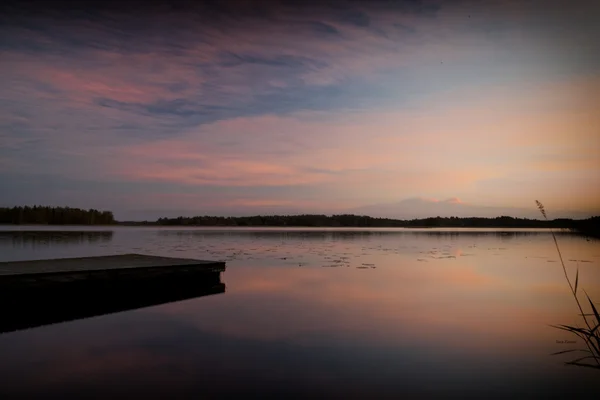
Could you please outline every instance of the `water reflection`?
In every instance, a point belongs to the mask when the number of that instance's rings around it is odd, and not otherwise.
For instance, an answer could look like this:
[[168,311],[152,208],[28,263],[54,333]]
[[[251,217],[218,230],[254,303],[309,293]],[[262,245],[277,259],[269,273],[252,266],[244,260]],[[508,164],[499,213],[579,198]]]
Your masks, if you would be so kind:
[[109,243],[113,238],[113,231],[45,231],[41,230],[37,231],[0,231],[0,246],[5,246],[9,244],[15,247],[47,247],[56,245],[75,244],[81,244],[86,243],[90,244],[101,243]]
[[[223,231],[145,228],[141,229],[116,229],[112,245],[122,251],[207,259],[231,258],[226,274],[227,294],[170,304],[0,335],[0,397],[54,396],[58,398],[83,398],[91,393],[106,399],[126,392],[141,398],[233,398],[253,395],[264,398],[441,398],[508,398],[521,394],[544,399],[556,395],[569,398],[597,392],[597,372],[565,367],[550,353],[566,349],[559,339],[570,339],[548,325],[580,321],[561,269],[551,235],[546,231],[487,231],[465,232],[434,230],[392,232],[366,231]],[[579,267],[581,287],[593,298],[600,298],[600,252],[596,243],[571,234],[560,234],[559,241],[569,272]]]

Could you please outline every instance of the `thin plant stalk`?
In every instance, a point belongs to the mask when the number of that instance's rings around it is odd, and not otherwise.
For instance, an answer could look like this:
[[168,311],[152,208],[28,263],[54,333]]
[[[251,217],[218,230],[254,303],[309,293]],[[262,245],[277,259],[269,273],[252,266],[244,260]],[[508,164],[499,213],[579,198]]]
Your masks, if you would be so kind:
[[[566,363],[572,365],[585,366],[595,368],[600,368],[600,339],[598,330],[600,326],[600,317],[591,300],[586,294],[592,308],[593,314],[586,314],[577,296],[577,292],[579,280],[579,269],[577,269],[575,281],[575,285],[573,285],[568,275],[567,271],[558,242],[552,228],[549,228],[558,253],[565,277],[569,285],[571,292],[575,299],[577,305],[588,329],[574,327],[563,325],[553,327],[571,332],[583,339],[588,350],[579,350],[592,354]],[[545,219],[549,221],[544,207],[542,203],[536,200],[536,205]],[[586,316],[596,316],[596,326],[592,328]],[[598,366],[579,362],[590,359],[593,358]],[[578,350],[574,349],[554,353],[554,355]]]

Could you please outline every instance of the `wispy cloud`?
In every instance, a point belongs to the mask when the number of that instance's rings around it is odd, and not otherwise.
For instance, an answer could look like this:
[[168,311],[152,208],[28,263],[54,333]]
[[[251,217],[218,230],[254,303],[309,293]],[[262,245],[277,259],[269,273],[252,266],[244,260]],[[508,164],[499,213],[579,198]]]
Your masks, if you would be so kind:
[[[165,9],[149,6],[142,12],[99,5],[84,12],[57,6],[27,8],[27,2],[15,5],[0,17],[0,167],[5,174],[50,174],[63,179],[176,185],[184,198],[185,187],[232,188],[222,201],[286,205],[295,198],[299,207],[309,207],[318,195],[330,204],[356,205],[392,201],[412,196],[455,197],[485,203],[494,198],[519,203],[535,192],[555,196],[554,188],[579,173],[586,197],[599,198],[590,188],[596,183],[598,138],[594,127],[600,126],[593,107],[599,100],[600,48],[590,37],[599,30],[592,17],[595,6],[572,8],[557,13],[544,2],[547,13],[539,15],[540,2],[490,2],[485,8],[477,2],[463,1],[449,4],[436,1],[380,2],[364,3],[347,1],[302,8],[293,2],[185,6]],[[512,185],[513,177],[526,169],[525,184]],[[267,191],[269,187],[282,189],[277,195]],[[544,176],[561,171],[558,179]]]

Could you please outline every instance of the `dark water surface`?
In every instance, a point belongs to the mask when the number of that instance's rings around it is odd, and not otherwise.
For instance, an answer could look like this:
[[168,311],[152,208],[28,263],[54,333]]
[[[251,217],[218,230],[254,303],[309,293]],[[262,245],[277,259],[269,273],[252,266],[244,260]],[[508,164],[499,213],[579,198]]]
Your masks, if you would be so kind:
[[[547,325],[580,323],[550,235],[547,231],[352,229],[343,231],[332,229],[242,229],[238,230],[119,227],[104,229],[20,227],[0,227],[0,246],[0,261],[132,253],[220,260],[227,260],[227,270],[222,277],[226,292],[156,306],[19,331],[0,335],[0,398],[222,398],[231,397],[286,398],[431,398],[584,397],[600,393],[600,371],[563,365],[570,355],[550,356],[552,352],[585,345],[579,340],[573,345],[558,342],[577,339]],[[569,270],[580,269],[580,285],[595,299],[600,299],[600,242],[569,234],[557,236]]]

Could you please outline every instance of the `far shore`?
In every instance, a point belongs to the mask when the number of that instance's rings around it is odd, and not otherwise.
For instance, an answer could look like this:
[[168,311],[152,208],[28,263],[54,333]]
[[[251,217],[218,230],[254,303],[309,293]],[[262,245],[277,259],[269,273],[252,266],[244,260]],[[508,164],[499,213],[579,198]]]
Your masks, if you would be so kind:
[[434,217],[411,219],[380,218],[363,215],[346,214],[332,215],[312,214],[290,215],[262,215],[233,217],[219,216],[204,216],[165,218],[159,218],[154,221],[117,221],[111,211],[88,210],[68,207],[24,206],[25,207],[0,208],[0,225],[36,226],[85,226],[92,227],[137,226],[168,227],[203,227],[224,228],[247,227],[298,228],[411,228],[415,229],[434,228],[498,228],[502,229],[537,228],[567,229],[593,236],[600,236],[600,216],[583,219],[562,218],[547,220],[520,218],[507,216],[489,217]]

